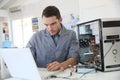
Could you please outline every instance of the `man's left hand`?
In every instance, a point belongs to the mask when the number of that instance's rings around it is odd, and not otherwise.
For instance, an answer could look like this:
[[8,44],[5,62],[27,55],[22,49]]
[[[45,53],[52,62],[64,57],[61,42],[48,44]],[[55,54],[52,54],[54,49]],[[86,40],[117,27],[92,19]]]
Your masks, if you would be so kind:
[[48,71],[52,71],[59,70],[64,70],[60,62],[56,61],[53,62],[48,64],[47,63],[47,67]]

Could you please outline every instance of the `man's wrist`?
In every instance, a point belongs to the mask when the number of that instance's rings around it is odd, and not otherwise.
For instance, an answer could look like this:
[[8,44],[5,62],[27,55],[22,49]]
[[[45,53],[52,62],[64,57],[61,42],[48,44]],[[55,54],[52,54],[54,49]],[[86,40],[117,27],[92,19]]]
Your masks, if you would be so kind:
[[65,69],[65,68],[61,66],[60,69],[62,71],[66,70]]

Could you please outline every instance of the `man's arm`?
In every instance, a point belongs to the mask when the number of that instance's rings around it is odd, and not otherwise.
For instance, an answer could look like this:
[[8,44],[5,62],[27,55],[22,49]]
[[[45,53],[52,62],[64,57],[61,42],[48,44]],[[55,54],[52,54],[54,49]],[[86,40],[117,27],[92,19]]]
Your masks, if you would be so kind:
[[60,64],[63,66],[60,66],[64,69],[63,70],[69,67],[69,65],[73,66],[77,64],[77,59],[75,58],[70,58]]
[[65,61],[61,63],[60,63],[57,61],[55,61],[47,65],[47,69],[50,71],[58,70],[62,70],[62,71],[69,67],[69,65],[73,66],[77,64],[77,59],[75,58],[70,58]]

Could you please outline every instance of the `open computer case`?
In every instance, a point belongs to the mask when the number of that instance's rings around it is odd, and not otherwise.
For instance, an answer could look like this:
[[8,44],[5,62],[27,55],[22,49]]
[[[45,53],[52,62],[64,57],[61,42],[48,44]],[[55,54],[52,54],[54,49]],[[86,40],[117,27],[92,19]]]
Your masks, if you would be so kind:
[[85,63],[94,64],[96,69],[103,71],[107,71],[120,70],[120,17],[119,19],[117,18],[112,18],[114,19],[109,18],[107,19],[99,19],[93,20],[86,22],[78,24],[77,25],[77,30],[79,42],[80,50],[80,63]]

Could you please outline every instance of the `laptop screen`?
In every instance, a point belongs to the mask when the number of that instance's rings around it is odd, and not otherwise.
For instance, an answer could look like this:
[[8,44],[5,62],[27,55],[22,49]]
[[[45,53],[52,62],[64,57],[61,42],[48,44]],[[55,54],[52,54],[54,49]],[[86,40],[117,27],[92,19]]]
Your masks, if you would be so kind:
[[37,67],[31,52],[29,48],[1,48],[0,50],[0,54],[3,59],[5,62],[6,66],[7,66],[10,73],[12,77],[23,79],[28,80],[41,80],[40,74]]

